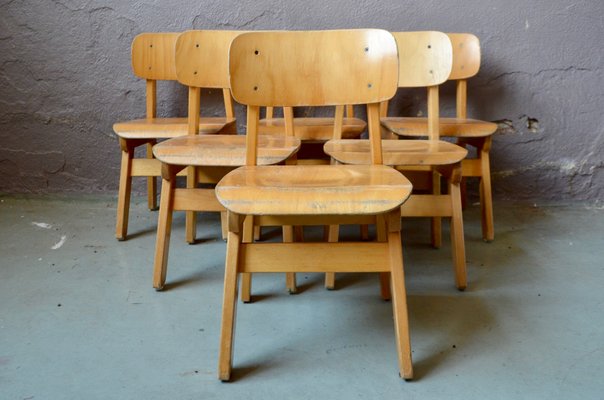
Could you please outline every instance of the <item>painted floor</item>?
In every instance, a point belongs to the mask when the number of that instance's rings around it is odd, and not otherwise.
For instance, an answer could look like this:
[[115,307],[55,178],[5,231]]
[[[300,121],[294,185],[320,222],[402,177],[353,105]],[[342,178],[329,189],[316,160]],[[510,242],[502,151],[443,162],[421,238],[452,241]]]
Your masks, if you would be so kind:
[[[0,399],[385,399],[604,399],[604,209],[579,205],[536,206],[496,203],[496,240],[488,244],[481,240],[477,205],[471,206],[464,212],[469,280],[469,287],[464,293],[454,289],[448,236],[440,250],[429,248],[428,220],[403,220],[403,237],[415,379],[410,383],[398,378],[391,305],[381,300],[376,275],[339,274],[335,291],[326,291],[321,274],[298,274],[300,294],[288,295],[283,275],[254,276],[254,303],[238,305],[233,382],[223,383],[217,379],[218,343],[225,244],[221,239],[218,215],[201,214],[198,230],[199,244],[184,244],[184,214],[175,214],[166,289],[157,293],[152,287],[152,262],[157,212],[149,212],[141,198],[136,198],[131,209],[130,237],[125,243],[114,240],[115,198],[82,197],[4,197],[0,197]],[[279,231],[267,229],[262,238],[276,241]],[[345,234],[352,238],[358,230],[349,228]],[[309,229],[308,236],[320,234],[319,230]]]

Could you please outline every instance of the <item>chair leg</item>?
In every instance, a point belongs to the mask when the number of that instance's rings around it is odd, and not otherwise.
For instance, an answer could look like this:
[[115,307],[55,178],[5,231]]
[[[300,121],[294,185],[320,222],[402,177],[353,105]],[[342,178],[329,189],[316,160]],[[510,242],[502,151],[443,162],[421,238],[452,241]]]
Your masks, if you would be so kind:
[[[392,295],[391,291],[390,272],[380,272],[380,294],[383,300],[387,301],[391,299]],[[376,224],[377,242],[388,242],[388,237],[387,232],[388,228],[385,220],[383,216],[378,216],[376,220]]]
[[481,215],[483,240],[489,242],[494,240],[494,231],[493,208],[491,183],[490,162],[489,151],[484,149],[484,146],[480,153],[481,166],[480,189],[480,193]]
[[[242,302],[247,303],[251,302],[251,297],[252,273],[242,273],[241,276],[242,279],[241,284],[241,293],[240,297]],[[254,227],[253,220],[253,216],[246,216],[243,227],[243,237],[242,239],[243,243],[253,243],[253,233]]]
[[409,380],[413,378],[413,372],[408,318],[407,301],[402,255],[402,248],[400,231],[388,232],[388,240],[392,281],[392,300],[395,328],[395,333],[398,353],[399,373],[402,378]]
[[[442,245],[442,221],[441,217],[432,217],[431,220],[431,243],[434,248],[440,248]],[[441,195],[441,175],[436,171],[432,171],[432,193],[435,195]]]
[[222,211],[220,212],[221,224],[221,229],[222,239],[225,240],[227,239],[228,233],[227,217],[227,213],[226,211]]
[[360,225],[360,232],[361,240],[364,241],[368,241],[369,239],[369,225],[367,225],[363,224],[365,225]]
[[[326,227],[327,231],[327,241],[330,243],[334,243],[338,242],[339,238],[339,225],[330,225]],[[335,289],[335,272],[329,272],[325,274],[325,288],[329,290]]]
[[[186,220],[185,224],[186,236],[186,241],[190,244],[194,244],[196,240],[196,211],[186,211]],[[197,182],[196,171],[195,167],[192,166],[187,168],[188,169],[187,178],[187,188],[193,188],[197,187]]]
[[127,235],[130,201],[132,177],[131,172],[134,149],[124,146],[123,145],[121,157],[120,178],[119,185],[117,211],[116,230],[116,238],[121,241],[125,240]]
[[461,175],[461,172],[452,174],[454,175],[449,181],[449,194],[451,198],[452,212],[450,233],[451,235],[451,242],[453,261],[455,272],[455,277],[456,287],[460,290],[464,290],[467,286],[467,279],[464,236],[463,219],[461,203],[460,178],[456,179],[455,175]]
[[[149,210],[157,210],[158,205],[157,204],[157,179],[153,176],[148,176],[147,179],[147,188],[148,206]],[[150,142],[152,143],[147,143],[146,148],[146,159],[154,159],[152,149],[155,142]]]
[[157,233],[154,260],[154,264],[153,287],[157,290],[163,289],[165,283],[167,268],[173,211],[173,206],[175,183],[176,178],[175,173],[164,177],[162,181],[162,186],[158,219]]
[[230,379],[232,367],[232,361],[234,334],[236,315],[238,268],[238,260],[240,245],[240,236],[239,232],[233,232],[229,230],[227,241],[227,246],[225,268],[221,330],[220,338],[219,361],[219,368],[218,375],[220,380],[227,381]]
[[261,226],[255,226],[254,229],[254,240],[256,241],[260,241],[261,237]]
[[[297,290],[296,274],[292,272],[288,272],[286,275],[286,288],[290,294],[296,294]],[[283,243],[292,243],[294,240],[294,227],[290,225],[286,226],[282,226]]]

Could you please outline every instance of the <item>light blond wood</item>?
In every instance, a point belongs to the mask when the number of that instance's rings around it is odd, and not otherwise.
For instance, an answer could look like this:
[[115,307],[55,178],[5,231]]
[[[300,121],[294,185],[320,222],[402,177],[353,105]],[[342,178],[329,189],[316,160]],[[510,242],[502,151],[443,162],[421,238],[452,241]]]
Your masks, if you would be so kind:
[[452,47],[450,39],[443,32],[428,31],[424,32],[394,32],[392,33],[396,40],[397,44],[400,63],[399,64],[399,78],[398,83],[399,87],[426,87],[438,85],[446,81],[450,74],[452,66]]
[[[434,246],[440,246],[441,227],[440,216],[451,217],[452,229],[455,233],[452,237],[453,244],[456,248],[453,252],[453,261],[456,273],[455,279],[458,289],[465,289],[465,249],[463,239],[463,225],[459,223],[461,214],[461,207],[458,175],[461,176],[461,162],[468,154],[465,148],[440,140],[440,128],[438,94],[438,85],[447,80],[452,67],[452,48],[450,40],[445,34],[438,32],[406,32],[393,34],[397,41],[399,57],[399,87],[427,87],[428,101],[425,123],[427,140],[382,140],[384,164],[395,166],[404,173],[404,166],[412,166],[415,173],[416,166],[430,166],[433,170],[432,188],[434,201],[419,205],[422,197],[415,201],[415,194],[410,197],[410,208],[401,207],[401,215],[425,216],[427,214],[432,217],[432,242]],[[341,163],[366,164],[370,163],[371,147],[367,141],[334,140],[327,142],[323,149]],[[440,173],[448,179],[449,187],[454,187],[446,197],[449,204],[442,208],[438,208],[443,202],[440,192]],[[387,103],[383,102],[380,112],[384,115]]]
[[[228,81],[228,54],[222,62],[223,72],[215,74],[222,76],[221,81],[227,83],[223,90],[226,112],[226,117],[199,118],[199,89],[195,93],[197,99],[189,104],[189,110],[192,117],[190,120],[183,118],[158,118],[156,110],[157,100],[157,80],[173,80],[177,79],[175,61],[177,33],[146,33],[135,37],[132,46],[132,65],[135,75],[146,80],[146,118],[115,123],[114,130],[119,138],[122,150],[132,154],[136,147],[145,145],[147,149],[146,159],[136,159],[133,154],[129,155],[128,174],[120,173],[121,189],[118,195],[118,213],[116,227],[116,237],[120,240],[124,240],[127,233],[127,223],[131,184],[123,180],[131,180],[131,176],[146,176],[148,184],[148,204],[150,209],[156,209],[156,178],[159,169],[152,161],[151,146],[156,143],[156,139],[172,138],[187,134],[208,133],[222,133],[229,134],[236,133],[236,125]],[[192,214],[188,213],[187,221],[187,236],[189,243],[194,241],[193,221]],[[194,182],[195,173],[192,169],[189,181]],[[215,83],[209,87],[221,87]]]
[[[458,162],[466,156],[467,152],[464,148],[448,142],[442,141],[412,140],[382,140],[383,161],[385,165],[445,165]],[[368,140],[351,140],[344,139],[338,140],[328,141],[324,147],[325,152],[341,163],[363,165],[370,164],[370,144]]]
[[176,80],[176,75],[174,57],[175,44],[179,34],[177,33],[143,33],[136,36],[132,42],[131,53],[132,66],[134,74],[140,78],[152,80]]
[[[467,119],[467,79],[476,75],[480,67],[480,43],[476,36],[466,33],[452,33],[448,35],[452,43],[452,68],[449,80],[456,80],[456,118],[440,118],[440,136],[449,136],[458,138],[461,144],[469,144],[477,148],[478,163],[471,159],[465,159],[462,163],[463,177],[476,177],[480,178],[481,216],[483,239],[488,242],[494,239],[494,229],[490,172],[489,153],[482,149],[490,147],[485,143],[497,129],[497,125],[491,122],[472,119]],[[387,103],[382,110],[382,127],[400,136],[423,136],[428,135],[428,121],[424,118],[387,117]]]
[[116,238],[121,241],[126,239],[128,225],[129,209],[131,186],[131,174],[133,151],[121,151],[121,160],[120,177],[118,195],[118,197],[116,231]]
[[[235,100],[243,104],[261,106],[317,106],[355,104],[363,104],[390,99],[397,89],[392,83],[397,75],[397,55],[393,45],[393,38],[389,33],[379,30],[358,30],[354,32],[341,31],[280,32],[284,40],[288,41],[292,46],[276,48],[270,44],[270,36],[259,36],[255,33],[245,33],[240,35],[233,41],[230,51],[231,86]],[[337,64],[341,67],[336,70],[327,68],[320,73],[321,79],[305,79],[305,85],[299,85],[299,77],[319,77],[318,66]],[[334,50],[330,52],[317,51],[328,46]],[[345,37],[352,37],[347,43],[341,40]],[[271,74],[265,74],[267,67],[271,67]],[[354,63],[349,62],[351,58],[355,59]],[[296,91],[289,90],[296,86]]]
[[192,30],[180,34],[175,44],[175,70],[177,79],[183,84],[190,87],[215,88],[219,89],[230,88],[228,67],[229,53],[229,47],[233,39],[243,32],[241,31],[217,30]]
[[[326,141],[333,138],[334,124],[334,118],[324,117],[315,117],[311,118],[301,117],[294,118],[294,132],[296,137],[303,141]],[[360,137],[366,126],[366,122],[358,118],[344,118],[342,129],[342,137],[351,139]],[[285,118],[273,118],[260,120],[259,131],[260,134],[278,135],[283,135],[285,130]]]
[[[450,118],[440,118],[440,136],[467,137],[480,137],[492,135],[497,129],[497,125],[491,122],[470,119]],[[414,137],[421,136],[425,136],[427,132],[427,118],[405,117],[390,117],[381,119],[381,125],[400,136]]]
[[[389,211],[398,206],[406,199],[411,189],[410,183],[401,174],[386,166],[343,166],[283,166],[261,167],[242,167],[230,173],[217,185],[216,190],[219,201],[228,209],[240,214],[265,215],[351,215],[376,214]],[[344,187],[341,182],[347,182]]]
[[[369,103],[369,133],[372,145],[373,162],[381,162],[381,145],[379,127],[379,101],[384,100],[383,96],[363,87],[369,81],[376,92],[390,93],[383,89],[396,84],[396,68],[391,69],[392,54],[395,50],[395,44],[386,32],[371,30],[324,32],[267,32],[241,35],[234,39],[231,48],[231,75],[234,98],[248,106],[248,158],[245,166],[226,175],[216,187],[217,199],[232,213],[257,216],[259,222],[292,222],[284,231],[284,243],[241,243],[236,232],[229,232],[228,247],[233,255],[238,248],[240,257],[227,254],[219,367],[219,379],[228,380],[231,375],[237,273],[314,271],[319,272],[393,272],[393,267],[402,270],[400,240],[400,206],[411,191],[410,182],[394,169],[381,165],[349,166],[334,165],[330,166],[256,166],[257,126],[260,106],[332,105],[341,106],[356,103]],[[390,212],[391,231],[397,230],[399,243],[393,252],[391,241],[380,243],[313,243],[301,242],[289,243],[292,226],[301,226],[321,215],[332,225],[348,222],[356,216],[366,217]],[[405,304],[398,296],[395,313],[398,350],[410,354],[399,354],[401,376],[410,377],[412,372],[408,334]],[[393,283],[395,292],[404,294],[404,282],[399,276]],[[293,114],[285,112],[285,124],[293,125]],[[258,94],[254,95],[246,85],[255,83]],[[343,82],[339,74],[350,76],[350,82]],[[263,60],[259,63],[253,58],[261,56]]]
[[[114,131],[118,136],[126,139],[167,138],[171,138],[186,135],[188,131],[187,118],[156,118],[151,120],[145,119],[141,119],[116,123],[113,127]],[[199,119],[199,133],[208,134],[221,133],[231,128],[235,125],[235,118],[213,117],[204,117]]]
[[[176,165],[217,166],[240,166],[245,164],[246,154],[246,136],[240,135],[200,135],[196,136],[184,136],[160,143],[154,147],[154,154],[156,158],[165,163]],[[291,137],[261,136],[258,139],[258,164],[263,165],[277,164],[284,161],[300,147],[300,140]]]
[[451,41],[453,52],[453,59],[452,70],[449,79],[452,80],[460,80],[467,79],[474,76],[479,72],[481,59],[480,41],[475,35],[467,33],[449,33],[447,34]]

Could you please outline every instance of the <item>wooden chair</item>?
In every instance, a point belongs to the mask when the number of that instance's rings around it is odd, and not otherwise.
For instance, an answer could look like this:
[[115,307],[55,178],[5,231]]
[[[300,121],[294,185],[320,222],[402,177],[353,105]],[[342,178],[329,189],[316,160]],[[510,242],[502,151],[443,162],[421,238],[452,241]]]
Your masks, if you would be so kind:
[[[342,271],[391,273],[395,327],[400,373],[406,379],[412,378],[412,371],[400,231],[400,206],[410,194],[411,186],[407,179],[392,168],[382,165],[381,141],[379,135],[379,102],[391,98],[396,91],[397,71],[396,43],[388,32],[380,30],[343,30],[339,31],[275,32],[258,32],[242,34],[232,41],[230,53],[231,84],[235,100],[247,106],[247,152],[246,165],[226,175],[216,187],[217,199],[228,211],[228,231],[219,367],[219,378],[224,381],[231,378],[233,339],[238,276],[242,273],[271,272],[327,272]],[[345,104],[368,104],[371,165],[308,165],[258,166],[258,127],[260,107],[340,106]],[[381,242],[349,242],[245,243],[242,236],[242,223],[250,215],[258,225],[317,225],[351,223],[374,223],[378,218],[382,227]],[[286,124],[293,124],[292,118],[286,114]]]
[[[154,146],[153,153],[161,163],[162,171],[162,190],[155,253],[153,286],[159,290],[163,289],[166,277],[172,216],[174,210],[190,213],[199,211],[220,212],[226,217],[226,211],[218,202],[212,188],[197,188],[197,183],[216,183],[227,173],[237,167],[246,164],[246,138],[241,135],[199,135],[200,88],[221,88],[230,93],[230,85],[228,71],[228,54],[230,43],[241,32],[237,31],[220,31],[198,30],[181,33],[176,42],[175,53],[176,76],[178,81],[189,88],[188,135],[167,140]],[[293,137],[259,137],[259,163],[263,165],[283,162],[299,149],[300,141]],[[175,188],[176,175],[185,168],[189,168],[187,188],[179,189]],[[247,286],[242,291],[244,301],[249,301],[251,280],[249,275],[245,277]],[[252,221],[249,220],[247,231],[251,237]],[[190,224],[194,231],[187,234],[194,238],[195,224]],[[250,237],[246,235],[246,240],[251,241]]]
[[[153,159],[151,148],[158,140],[186,135],[188,131],[186,118],[158,118],[156,114],[157,80],[176,80],[174,60],[174,47],[179,33],[144,33],[135,37],[132,44],[132,66],[135,76],[146,80],[146,118],[116,123],[113,128],[118,137],[122,153],[117,211],[116,236],[118,240],[125,240],[127,236],[132,177],[147,177],[148,207],[152,210],[157,208],[156,177],[161,175],[159,162]],[[225,103],[226,117],[207,117],[199,118],[197,131],[203,133],[236,133],[236,126],[230,92],[226,89],[223,93]],[[147,158],[134,158],[135,149],[140,146],[146,146]]]
[[[428,168],[431,172],[444,176],[448,180],[449,193],[445,195],[437,194],[412,194],[408,201],[401,207],[401,216],[406,217],[424,217],[428,216],[451,217],[451,238],[456,287],[463,291],[467,285],[466,263],[460,188],[461,176],[461,162],[467,154],[467,149],[439,139],[438,93],[438,85],[447,80],[452,66],[451,54],[452,50],[451,40],[442,32],[402,32],[393,34],[397,42],[399,58],[399,88],[428,87],[428,140],[383,140],[382,147],[384,164],[393,166],[403,171]],[[349,140],[343,139],[328,141],[325,146],[325,151],[340,162],[347,164],[367,164],[371,162],[370,153],[371,143],[366,140]]]
[[[479,187],[481,211],[482,233],[484,241],[492,241],[494,237],[493,211],[489,154],[492,143],[492,135],[498,127],[495,123],[467,118],[467,80],[479,72],[481,55],[479,39],[474,35],[466,33],[452,33],[448,35],[453,45],[453,63],[452,70],[449,80],[456,82],[456,118],[440,118],[440,136],[456,137],[458,145],[465,146],[474,146],[477,150],[477,158],[465,158],[462,162],[462,177],[478,177],[480,181],[480,189]],[[414,137],[426,135],[428,130],[426,118],[402,117],[386,117],[388,103],[386,102],[382,110],[384,116],[381,120],[383,127],[396,134],[405,137]]]

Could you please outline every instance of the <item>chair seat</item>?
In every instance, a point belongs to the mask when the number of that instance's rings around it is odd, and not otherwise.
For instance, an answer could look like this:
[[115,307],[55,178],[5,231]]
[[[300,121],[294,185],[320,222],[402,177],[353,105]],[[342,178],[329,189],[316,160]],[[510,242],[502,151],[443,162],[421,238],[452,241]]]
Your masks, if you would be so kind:
[[[187,118],[155,118],[153,119],[140,119],[115,123],[112,127],[118,136],[125,139],[142,139],[165,138],[171,138],[186,135],[188,132],[188,125]],[[201,117],[199,125],[200,133],[209,134],[219,133],[222,129],[226,133],[236,133],[236,118],[214,117]]]
[[361,166],[345,165],[328,166],[320,165],[295,165],[291,166],[244,166],[229,173],[216,185],[216,195],[220,203],[230,211],[245,215],[370,215],[387,212],[400,206],[408,197],[412,188],[411,183],[400,173],[389,167],[381,165],[365,165]]
[[[468,151],[464,148],[448,142],[442,141],[416,140],[382,140],[382,147],[383,163],[386,165],[396,166],[405,165],[447,165],[459,162],[465,158]],[[330,140],[324,146],[324,151],[339,162],[346,164],[360,164],[362,165],[371,164],[369,140],[354,139],[350,140],[343,139],[341,140]]]
[[[188,135],[170,139],[158,144],[153,147],[153,155],[162,162],[173,165],[202,166],[243,166],[246,161],[246,136],[242,135]],[[265,165],[276,164],[284,161],[297,151],[300,145],[300,140],[292,137],[276,136],[258,136],[258,165]]]
[[[333,134],[334,118],[316,118],[294,118],[294,132],[296,137],[303,141],[319,141],[323,142],[333,138]],[[357,118],[343,118],[342,138],[351,139],[358,138],[366,128],[366,122]],[[285,123],[283,118],[274,118],[270,119],[261,119],[258,128],[259,134],[284,134],[285,128]]]
[[[461,137],[483,137],[491,135],[497,130],[497,124],[491,122],[472,119],[446,118],[440,118],[439,130],[440,136]],[[427,118],[403,117],[389,117],[381,119],[381,125],[387,129],[400,136],[427,136]]]

